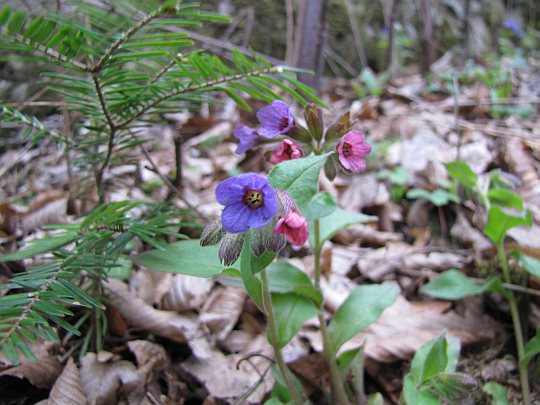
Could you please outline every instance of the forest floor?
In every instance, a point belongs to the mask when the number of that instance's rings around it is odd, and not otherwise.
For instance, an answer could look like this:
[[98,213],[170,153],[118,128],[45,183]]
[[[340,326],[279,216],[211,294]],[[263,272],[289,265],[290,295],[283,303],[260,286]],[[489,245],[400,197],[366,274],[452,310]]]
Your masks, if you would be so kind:
[[[349,109],[356,128],[365,131],[374,149],[364,173],[350,176],[339,175],[333,183],[321,176],[320,187],[334,195],[342,208],[377,216],[377,220],[343,230],[324,246],[323,255],[325,310],[332,314],[356,285],[395,280],[402,293],[377,321],[356,336],[342,349],[364,346],[365,393],[382,392],[387,404],[398,404],[404,375],[415,350],[443,333],[460,338],[462,349],[458,370],[474,377],[477,387],[462,403],[489,403],[480,387],[492,380],[507,387],[511,404],[521,402],[512,324],[507,305],[497,294],[483,294],[456,301],[435,300],[418,290],[444,270],[456,269],[481,280],[499,273],[495,247],[481,232],[487,216],[472,199],[450,183],[444,164],[457,159],[464,160],[482,178],[497,169],[499,177],[513,186],[533,215],[533,227],[510,230],[509,247],[540,253],[540,123],[538,109],[540,97],[540,59],[528,58],[516,69],[514,60],[502,60],[499,69],[507,69],[513,92],[494,100],[492,88],[470,70],[453,68],[450,54],[438,62],[429,81],[418,75],[396,77],[376,96],[364,85],[366,96],[360,99],[351,81],[332,79],[321,97],[331,108],[323,113],[328,126]],[[273,387],[273,376],[268,370],[273,353],[265,338],[265,320],[243,290],[230,285],[226,277],[202,278],[155,272],[131,263],[105,284],[109,333],[103,351],[88,353],[79,361],[61,344],[33,345],[40,362],[11,367],[0,358],[0,404],[14,404],[43,402],[60,387],[71,387],[74,403],[201,404],[230,403],[262,403]],[[208,220],[219,216],[221,209],[214,196],[215,184],[232,174],[250,171],[267,173],[271,166],[258,151],[236,156],[232,129],[240,119],[234,103],[215,104],[195,115],[189,113],[166,116],[168,123],[148,129],[146,146],[137,157],[111,169],[108,201],[137,200],[163,201],[173,194],[172,201],[182,207],[187,200]],[[66,153],[51,141],[35,145],[22,143],[0,155],[0,241],[4,254],[15,249],[16,243],[45,236],[44,224],[77,222],[77,216],[97,202],[91,178],[66,171]],[[308,321],[284,351],[285,358],[315,403],[322,403],[330,387],[316,322]],[[515,283],[527,288],[520,300],[529,337],[540,327],[540,277],[521,277],[517,269]],[[173,144],[176,133],[184,133],[182,199],[162,178],[176,172],[177,162]],[[282,254],[309,274],[313,266],[313,254],[307,247],[286,249]],[[28,261],[0,263],[0,282],[36,263]],[[533,397],[540,402],[539,366],[533,362],[530,368]],[[255,124],[255,115],[242,113],[241,122]],[[68,115],[50,117],[62,125]],[[459,72],[455,83],[447,72]],[[148,249],[137,245],[132,254]]]

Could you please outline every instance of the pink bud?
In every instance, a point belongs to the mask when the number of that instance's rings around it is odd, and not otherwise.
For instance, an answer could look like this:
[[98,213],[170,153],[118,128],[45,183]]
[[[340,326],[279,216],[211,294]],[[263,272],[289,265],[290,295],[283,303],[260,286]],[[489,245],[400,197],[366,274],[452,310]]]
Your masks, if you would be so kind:
[[303,153],[301,149],[292,141],[288,139],[284,139],[275,151],[271,154],[270,161],[273,164],[277,164],[284,161],[295,159],[302,157]]
[[308,235],[308,224],[306,219],[293,208],[287,215],[280,218],[277,223],[275,228],[274,233],[279,234],[284,234],[290,243],[294,245],[303,245],[307,241]]

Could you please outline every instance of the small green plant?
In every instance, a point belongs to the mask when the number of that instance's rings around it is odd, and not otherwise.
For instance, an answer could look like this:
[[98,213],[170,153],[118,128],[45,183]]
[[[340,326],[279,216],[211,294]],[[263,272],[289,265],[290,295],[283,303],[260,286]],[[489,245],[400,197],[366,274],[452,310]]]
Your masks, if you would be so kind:
[[467,374],[456,372],[460,349],[459,339],[447,337],[444,334],[427,343],[416,352],[412,360],[409,373],[404,378],[402,397],[402,401],[409,405],[436,405],[444,402],[453,403],[466,397],[472,388],[476,386],[475,380]]
[[390,181],[391,185],[391,194],[393,202],[398,202],[402,199],[405,194],[407,190],[407,185],[411,175],[407,172],[403,167],[399,166],[392,170],[384,170],[379,172],[377,176],[380,179],[386,179]]
[[[529,380],[528,375],[528,364],[533,357],[540,352],[540,346],[538,342],[538,334],[528,342],[522,327],[516,298],[512,286],[513,279],[509,266],[504,242],[507,232],[515,226],[530,226],[532,222],[530,212],[523,209],[522,199],[515,193],[507,188],[491,187],[490,176],[485,183],[480,182],[478,177],[466,163],[461,161],[455,161],[445,165],[451,177],[456,180],[469,192],[478,197],[481,204],[487,212],[487,218],[483,233],[496,245],[502,276],[494,276],[482,283],[475,283],[462,273],[455,270],[448,270],[422,288],[423,292],[432,296],[445,299],[460,299],[466,296],[479,294],[485,292],[497,292],[509,302],[516,343],[522,393],[524,404],[530,404]],[[519,256],[526,259],[521,261],[526,272],[536,268],[532,259],[520,253]],[[499,179],[496,172],[492,178]]]

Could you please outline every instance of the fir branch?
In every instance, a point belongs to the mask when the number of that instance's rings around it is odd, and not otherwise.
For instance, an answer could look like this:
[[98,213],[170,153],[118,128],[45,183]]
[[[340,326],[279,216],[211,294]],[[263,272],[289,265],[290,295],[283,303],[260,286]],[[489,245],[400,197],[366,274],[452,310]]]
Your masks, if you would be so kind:
[[16,41],[22,43],[43,54],[59,62],[69,65],[73,68],[83,71],[89,71],[90,67],[85,64],[74,59],[70,59],[66,56],[62,54],[51,48],[45,46],[41,44],[33,42],[32,40],[20,34],[7,33],[9,32],[4,27],[1,31],[1,34],[6,37]]
[[179,95],[194,92],[200,90],[208,89],[220,84],[235,81],[239,81],[248,77],[260,76],[266,74],[279,72],[283,69],[278,66],[249,72],[226,76],[213,80],[207,81],[203,83],[188,85],[190,86],[175,89],[155,99],[143,106],[134,114],[117,125],[118,128],[124,128],[136,119],[141,116],[149,110],[166,100]]
[[93,73],[100,72],[104,65],[110,58],[119,48],[123,44],[128,41],[131,37],[148,24],[155,19],[159,18],[165,14],[170,13],[173,9],[169,6],[164,6],[151,13],[147,15],[139,21],[139,23],[133,26],[125,32],[113,43],[110,46],[100,59],[92,66],[88,70]]
[[61,274],[67,270],[63,268],[58,266],[58,271],[49,278],[41,287],[38,291],[34,292],[30,292],[27,294],[28,298],[31,298],[29,302],[25,305],[24,309],[13,323],[9,330],[6,332],[0,340],[0,347],[3,347],[6,342],[8,342],[11,337],[18,329],[23,327],[21,324],[31,313],[34,307],[39,301],[41,297],[40,295],[45,292],[49,290],[58,280]]
[[97,74],[93,73],[92,77],[94,85],[101,107],[109,128],[109,137],[106,156],[102,165],[96,173],[96,180],[100,202],[104,203],[104,196],[103,181],[104,173],[110,162],[113,151],[116,134],[118,129],[108,109],[104,95]]
[[2,122],[7,123],[7,122],[16,121],[19,125],[31,127],[35,129],[40,132],[46,132],[51,135],[54,139],[58,140],[65,141],[65,136],[59,132],[50,128],[46,127],[42,122],[33,117],[31,118],[18,110],[12,107],[6,106],[0,106],[0,129],[2,126]]

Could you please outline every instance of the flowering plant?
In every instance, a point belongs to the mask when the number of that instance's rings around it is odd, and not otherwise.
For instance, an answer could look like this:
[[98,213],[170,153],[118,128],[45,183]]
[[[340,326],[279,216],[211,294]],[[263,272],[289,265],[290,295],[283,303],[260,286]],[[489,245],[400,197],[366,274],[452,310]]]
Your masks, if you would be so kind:
[[[218,184],[215,192],[217,201],[224,206],[220,220],[208,225],[201,235],[201,244],[205,246],[220,242],[218,256],[225,266],[239,266],[243,283],[250,296],[268,319],[268,339],[273,346],[281,380],[285,384],[289,396],[283,399],[299,404],[304,403],[304,399],[284,361],[281,351],[307,319],[318,316],[325,355],[332,379],[333,403],[347,404],[349,400],[344,388],[344,382],[336,361],[338,350],[347,340],[377,318],[386,307],[392,304],[398,293],[397,285],[389,283],[378,286],[358,287],[340,308],[328,326],[324,315],[321,284],[321,255],[323,243],[338,231],[351,224],[365,221],[369,217],[338,208],[334,197],[328,193],[318,191],[318,177],[323,168],[328,178],[333,179],[339,169],[345,173],[359,173],[366,169],[365,157],[372,151],[363,132],[353,129],[348,112],[325,131],[321,110],[314,105],[307,105],[304,111],[305,125],[293,116],[292,108],[283,101],[275,101],[256,112],[261,127],[255,129],[239,123],[232,133],[240,141],[236,153],[243,153],[258,146],[260,137],[268,139],[264,143],[275,141],[278,145],[269,155],[269,162],[275,165],[267,177],[252,172],[226,179]],[[298,246],[304,245],[309,240],[315,256],[314,280],[310,282],[302,271],[288,264],[284,273],[281,262],[272,263],[287,243]],[[289,285],[297,294],[294,298],[287,296],[279,298],[281,291],[274,286],[290,284],[292,279],[303,280],[301,286]],[[376,309],[369,310],[364,314],[358,314],[357,308],[364,306],[373,299],[377,302]],[[302,303],[291,306],[291,300]],[[279,316],[283,312],[288,313],[288,317]],[[277,331],[290,331],[284,335]]]

